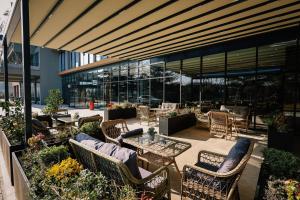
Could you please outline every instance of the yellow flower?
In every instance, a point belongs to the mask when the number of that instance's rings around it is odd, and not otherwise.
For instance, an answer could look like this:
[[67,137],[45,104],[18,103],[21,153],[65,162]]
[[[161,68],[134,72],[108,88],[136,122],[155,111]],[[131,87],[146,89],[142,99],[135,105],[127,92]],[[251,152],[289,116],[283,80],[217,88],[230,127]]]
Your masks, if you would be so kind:
[[79,173],[83,168],[83,166],[76,161],[76,160],[69,157],[70,158],[68,158],[64,160],[60,163],[54,165],[48,170],[46,174],[48,178],[54,177],[58,181],[68,177],[70,177]]

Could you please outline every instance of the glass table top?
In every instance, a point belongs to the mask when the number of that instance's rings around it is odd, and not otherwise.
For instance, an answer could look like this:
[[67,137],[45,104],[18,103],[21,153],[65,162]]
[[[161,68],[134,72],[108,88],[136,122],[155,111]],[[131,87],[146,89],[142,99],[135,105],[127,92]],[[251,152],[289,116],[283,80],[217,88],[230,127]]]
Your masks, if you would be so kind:
[[152,141],[152,138],[147,134],[142,134],[144,135],[139,135],[126,138],[123,139],[123,142],[131,145],[136,147],[164,157],[175,157],[179,155],[190,148],[191,144],[189,143],[174,139],[173,138],[157,134],[154,137]]

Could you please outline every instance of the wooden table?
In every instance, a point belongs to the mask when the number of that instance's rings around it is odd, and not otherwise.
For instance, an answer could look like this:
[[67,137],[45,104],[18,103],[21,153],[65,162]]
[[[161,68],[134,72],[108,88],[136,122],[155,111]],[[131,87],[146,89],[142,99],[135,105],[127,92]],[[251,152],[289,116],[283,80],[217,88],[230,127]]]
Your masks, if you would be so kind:
[[176,162],[175,157],[181,154],[190,148],[191,148],[191,144],[189,143],[174,139],[170,137],[157,134],[155,135],[154,140],[151,140],[147,134],[142,134],[144,135],[139,135],[126,138],[123,139],[123,142],[131,145],[138,148],[139,156],[140,159],[146,161],[147,163],[151,163],[157,165],[162,165],[166,166],[174,164],[176,168],[180,175],[180,171]]
[[71,117],[60,117],[58,118],[57,119],[57,120],[66,124],[67,125],[75,125],[76,122],[78,122],[78,119],[75,119]]

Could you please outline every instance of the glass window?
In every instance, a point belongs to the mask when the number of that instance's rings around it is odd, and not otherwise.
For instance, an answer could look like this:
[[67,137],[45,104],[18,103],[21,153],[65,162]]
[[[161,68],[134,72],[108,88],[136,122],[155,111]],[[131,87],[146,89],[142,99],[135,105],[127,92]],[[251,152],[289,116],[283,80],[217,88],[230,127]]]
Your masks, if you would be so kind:
[[182,63],[182,90],[181,88],[182,103],[187,105],[188,106],[194,105],[198,104],[199,100],[199,85],[200,81],[196,79],[198,79],[200,75],[200,57],[195,57],[197,58],[192,58],[183,60]]
[[181,79],[180,74],[180,61],[174,61],[172,62],[168,62],[166,63],[165,78],[165,102],[169,102],[180,103],[180,83]]

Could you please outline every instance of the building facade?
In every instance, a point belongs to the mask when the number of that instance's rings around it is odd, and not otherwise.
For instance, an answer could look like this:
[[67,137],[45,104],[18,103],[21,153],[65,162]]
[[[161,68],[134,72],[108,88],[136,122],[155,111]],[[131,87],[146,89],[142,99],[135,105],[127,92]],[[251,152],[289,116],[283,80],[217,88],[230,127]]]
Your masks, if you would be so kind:
[[173,102],[185,106],[200,106],[204,110],[216,108],[223,104],[228,105],[247,105],[252,107],[254,115],[266,115],[277,110],[283,110],[291,112],[299,109],[299,89],[298,85],[299,81],[297,74],[299,63],[297,54],[299,46],[296,34],[292,32],[283,32],[279,32],[247,38],[242,40],[234,41],[175,54],[137,61],[129,60],[78,72],[73,72],[62,77],[63,95],[66,103],[72,107],[86,108],[89,101],[94,100],[98,108],[104,107],[108,103],[120,103],[125,101],[156,106],[162,102]]

